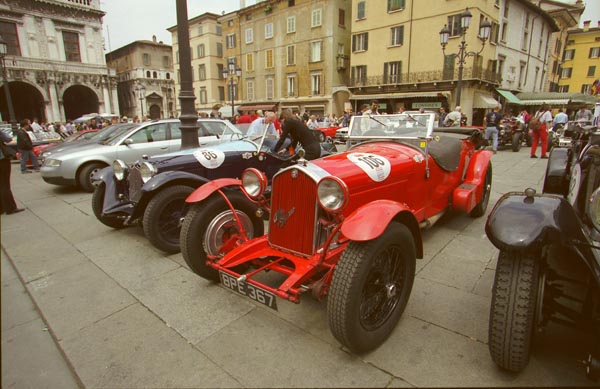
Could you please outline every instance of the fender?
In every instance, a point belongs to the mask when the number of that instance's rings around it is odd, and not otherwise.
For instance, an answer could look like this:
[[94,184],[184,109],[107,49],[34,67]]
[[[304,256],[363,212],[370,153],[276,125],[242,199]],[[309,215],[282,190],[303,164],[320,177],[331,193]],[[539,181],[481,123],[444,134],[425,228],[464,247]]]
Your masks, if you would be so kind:
[[494,246],[501,250],[537,250],[550,243],[560,243],[565,245],[574,240],[587,241],[578,217],[571,206],[564,198],[554,195],[538,195],[528,196],[522,192],[511,192],[502,196],[495,205],[486,222],[485,230],[488,237]]
[[483,185],[487,171],[488,165],[492,155],[491,151],[481,150],[474,153],[469,162],[466,172],[466,176],[464,182],[455,189],[453,195],[453,208],[467,213],[472,211],[473,209],[481,200],[483,192]]
[[392,220],[396,220],[406,225],[413,235],[417,257],[422,258],[423,254],[421,234],[417,221],[412,210],[404,204],[389,200],[376,200],[360,207],[351,213],[342,223],[341,231],[344,236],[353,241],[368,241],[379,237],[385,230]]
[[241,188],[242,184],[241,180],[230,178],[223,178],[210,181],[203,185],[198,188],[193,192],[186,198],[186,203],[193,203],[202,201],[207,198],[215,192],[225,187],[232,186],[237,186]]
[[114,176],[112,166],[106,166],[106,167],[97,172],[93,175],[91,180],[94,185],[95,185],[99,184],[100,180],[106,183],[110,179],[114,180]]
[[183,171],[174,171],[166,171],[158,174],[154,176],[147,182],[143,185],[141,190],[143,194],[150,192],[156,191],[166,184],[176,180],[181,180],[192,181],[196,183],[198,187],[204,184],[210,180],[203,177]]
[[567,170],[569,149],[565,148],[560,148],[554,147],[551,151],[547,166],[543,187],[543,193],[558,194],[567,195],[568,183]]

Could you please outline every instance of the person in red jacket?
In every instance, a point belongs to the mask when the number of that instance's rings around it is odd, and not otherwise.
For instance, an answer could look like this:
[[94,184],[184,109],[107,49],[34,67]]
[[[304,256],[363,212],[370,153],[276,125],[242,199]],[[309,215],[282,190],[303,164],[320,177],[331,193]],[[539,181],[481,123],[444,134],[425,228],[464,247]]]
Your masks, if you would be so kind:
[[248,113],[247,111],[242,111],[242,115],[238,118],[237,123],[237,124],[252,123],[252,119]]

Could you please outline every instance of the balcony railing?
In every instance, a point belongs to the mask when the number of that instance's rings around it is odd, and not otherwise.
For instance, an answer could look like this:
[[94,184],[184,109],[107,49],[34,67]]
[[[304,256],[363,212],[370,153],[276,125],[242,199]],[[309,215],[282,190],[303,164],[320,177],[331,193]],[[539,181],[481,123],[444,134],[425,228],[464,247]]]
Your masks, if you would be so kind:
[[[349,87],[362,87],[386,85],[392,85],[422,83],[458,80],[458,69],[446,71],[439,70],[435,71],[414,72],[395,75],[381,75],[359,78],[355,77],[350,80]],[[463,80],[470,79],[479,79],[494,83],[500,83],[500,75],[496,72],[481,68],[463,68]]]
[[99,0],[57,0],[57,1],[68,4],[75,5],[82,7],[87,7],[95,9],[100,9],[100,4]]

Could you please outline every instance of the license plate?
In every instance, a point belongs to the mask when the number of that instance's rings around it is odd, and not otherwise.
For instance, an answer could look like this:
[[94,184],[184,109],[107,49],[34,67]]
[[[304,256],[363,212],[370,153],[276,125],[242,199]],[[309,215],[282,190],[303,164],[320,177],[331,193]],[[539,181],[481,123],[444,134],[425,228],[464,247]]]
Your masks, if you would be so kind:
[[276,297],[273,293],[245,282],[238,282],[236,278],[226,273],[219,271],[220,277],[223,286],[249,298],[262,304],[272,309],[277,310]]

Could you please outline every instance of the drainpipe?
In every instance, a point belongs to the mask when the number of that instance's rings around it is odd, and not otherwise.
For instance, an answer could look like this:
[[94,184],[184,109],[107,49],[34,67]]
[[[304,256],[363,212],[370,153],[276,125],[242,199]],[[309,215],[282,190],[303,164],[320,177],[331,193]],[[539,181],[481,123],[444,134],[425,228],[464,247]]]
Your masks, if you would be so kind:
[[526,71],[525,78],[523,86],[527,85],[528,75],[528,71],[531,54],[532,38],[533,40],[534,26],[535,20],[537,19],[538,15],[534,15],[532,19],[531,24],[531,29],[529,45],[528,50],[526,66]]

